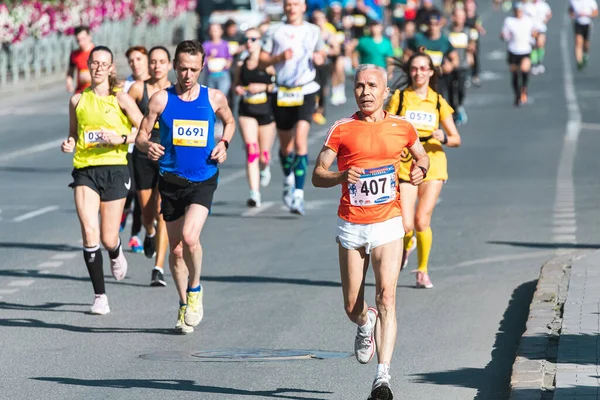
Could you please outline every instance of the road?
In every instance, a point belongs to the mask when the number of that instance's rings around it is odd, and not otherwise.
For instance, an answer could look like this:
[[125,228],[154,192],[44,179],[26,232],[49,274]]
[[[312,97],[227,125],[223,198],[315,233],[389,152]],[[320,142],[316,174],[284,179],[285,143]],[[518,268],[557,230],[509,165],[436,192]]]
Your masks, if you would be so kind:
[[[299,218],[283,211],[280,204],[280,172],[275,163],[273,183],[263,193],[264,206],[257,214],[246,216],[243,148],[239,136],[233,141],[208,223],[201,238],[205,251],[202,282],[205,290],[205,319],[193,335],[173,335],[178,299],[169,273],[167,288],[148,288],[152,263],[141,255],[127,253],[131,271],[123,282],[114,282],[106,268],[111,314],[101,317],[87,315],[93,294],[81,256],[80,234],[70,188],[71,156],[60,154],[59,142],[67,133],[67,96],[58,85],[33,94],[0,99],[0,339],[0,399],[174,399],[183,396],[201,399],[366,399],[376,367],[359,365],[351,356],[355,327],[347,320],[343,310],[334,236],[339,189],[306,188],[307,215]],[[434,246],[430,261],[434,290],[414,290],[414,276],[403,271],[398,288],[399,331],[392,369],[393,385],[398,399],[457,399],[506,400],[511,368],[541,265],[560,248],[598,247],[600,220],[597,210],[597,160],[600,95],[600,45],[593,45],[590,68],[582,72],[572,71],[570,26],[564,30],[564,5],[551,0],[556,15],[549,25],[546,75],[530,78],[531,105],[514,109],[503,45],[497,38],[504,14],[491,12],[487,3],[481,6],[488,33],[482,43],[484,87],[468,92],[469,124],[461,129],[463,146],[448,150],[450,176],[433,217]],[[248,361],[196,357],[192,354],[232,349],[313,350],[336,352],[339,358]],[[310,153],[314,162],[327,127],[312,127]],[[354,112],[353,104],[330,108],[329,123]],[[368,276],[367,300],[374,301],[373,273]],[[566,50],[561,49],[561,34],[566,38]]]

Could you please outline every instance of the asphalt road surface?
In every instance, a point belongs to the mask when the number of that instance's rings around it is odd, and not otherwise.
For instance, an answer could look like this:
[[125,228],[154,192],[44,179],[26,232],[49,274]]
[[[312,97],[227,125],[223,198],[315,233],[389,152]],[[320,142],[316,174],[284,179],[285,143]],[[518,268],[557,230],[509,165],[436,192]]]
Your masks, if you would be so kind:
[[[366,399],[376,367],[359,365],[351,355],[356,328],[344,316],[334,236],[339,189],[306,188],[307,216],[297,218],[281,208],[281,173],[275,160],[273,182],[263,193],[264,206],[248,216],[245,204],[247,192],[243,169],[245,159],[241,137],[234,138],[222,175],[212,212],[201,239],[205,250],[203,275],[205,318],[192,336],[173,335],[178,302],[170,274],[167,288],[148,287],[153,262],[141,255],[128,253],[129,273],[124,281],[115,283],[105,265],[111,313],[105,317],[86,314],[94,297],[81,254],[80,233],[70,189],[71,156],[60,153],[58,144],[67,134],[67,96],[59,84],[40,92],[0,99],[0,399],[174,399],[184,397],[202,399]],[[563,19],[567,9],[560,1],[551,1],[555,16],[549,25],[546,75],[530,78],[530,105],[514,109],[504,49],[497,37],[505,14],[492,11],[487,3],[481,6],[488,34],[482,40],[483,88],[468,90],[469,125],[461,128],[463,147],[447,150],[450,175],[433,218],[434,246],[430,261],[434,290],[414,290],[414,276],[403,271],[398,288],[398,339],[392,367],[392,383],[397,399],[462,399],[497,400],[507,399],[511,368],[541,265],[560,248],[599,247],[597,148],[600,125],[600,45],[594,45],[589,68],[581,72],[573,69],[571,27]],[[255,355],[251,349],[333,351],[338,358],[319,359],[301,356],[304,352],[264,353],[259,362],[242,358]],[[310,156],[314,162],[327,127],[312,126]],[[355,111],[353,102],[329,109],[328,124]],[[368,276],[367,300],[374,303],[373,275]],[[129,238],[129,226],[121,236],[125,243]],[[229,349],[236,358],[223,357]],[[413,258],[407,271],[416,266]]]

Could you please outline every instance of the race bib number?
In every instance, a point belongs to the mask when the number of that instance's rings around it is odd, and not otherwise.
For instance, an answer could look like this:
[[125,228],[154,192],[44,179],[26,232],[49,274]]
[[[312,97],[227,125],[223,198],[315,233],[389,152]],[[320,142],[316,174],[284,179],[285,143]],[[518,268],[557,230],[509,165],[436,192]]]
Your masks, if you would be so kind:
[[243,96],[243,102],[247,104],[265,104],[267,101],[267,94],[266,92],[262,92],[253,94],[246,92]]
[[101,147],[106,147],[111,145],[103,139],[102,136],[103,132],[101,128],[89,127],[84,130],[84,142],[86,148]]
[[303,105],[304,101],[304,96],[302,93],[302,87],[294,88],[287,88],[279,87],[277,94],[277,107],[292,107],[299,106]]
[[441,66],[443,61],[444,56],[442,52],[429,50],[425,50],[425,53],[429,55],[431,59],[434,66],[437,67]]
[[200,147],[206,147],[208,140],[208,129],[209,125],[208,121],[188,120],[179,120],[175,119],[173,122],[173,145],[177,146]]
[[210,72],[213,73],[219,72],[223,71],[226,66],[227,62],[227,59],[223,58],[209,58],[207,62],[207,65]]
[[238,51],[240,46],[238,42],[234,41],[229,41],[228,44],[228,48],[230,55],[234,55],[237,54]]
[[448,35],[449,40],[453,47],[459,49],[463,49],[467,47],[468,46],[469,38],[467,34],[463,32],[453,32]]
[[416,129],[429,130],[434,131],[437,127],[437,115],[433,113],[413,110],[408,109],[405,113],[405,118],[414,125]]
[[365,16],[360,14],[356,14],[355,16],[354,14],[354,26],[359,28],[365,26],[367,22],[367,20]]
[[394,165],[370,169],[366,170],[357,183],[348,185],[351,205],[356,206],[370,206],[389,203],[396,199],[396,174]]

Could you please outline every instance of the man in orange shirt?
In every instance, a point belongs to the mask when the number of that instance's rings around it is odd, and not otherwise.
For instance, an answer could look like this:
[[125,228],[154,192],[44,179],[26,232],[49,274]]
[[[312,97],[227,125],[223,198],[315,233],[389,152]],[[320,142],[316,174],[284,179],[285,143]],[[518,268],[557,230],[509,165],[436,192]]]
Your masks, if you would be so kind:
[[[78,44],[78,49],[72,51],[69,60],[69,65],[66,76],[66,87],[68,92],[82,93],[85,88],[90,87],[91,78],[87,63],[91,51],[94,47],[89,27],[84,26],[80,26],[75,29],[74,34]],[[74,87],[73,77],[75,70],[77,73],[77,86]]]
[[[349,319],[358,325],[355,341],[355,354],[358,361],[364,364],[369,362],[377,350],[378,366],[369,399],[391,400],[393,396],[390,386],[389,368],[394,348],[397,328],[395,304],[397,282],[400,270],[403,230],[400,200],[398,190],[398,172],[403,149],[407,147],[415,160],[410,175],[412,185],[419,185],[427,174],[429,159],[413,126],[402,117],[389,114],[383,110],[383,104],[389,93],[386,69],[370,64],[357,67],[354,83],[354,92],[359,111],[349,118],[337,121],[329,131],[313,172],[312,181],[315,187],[331,187],[342,184],[342,194],[338,212],[338,229],[339,259],[345,309]],[[376,308],[368,307],[364,299],[364,281],[369,261],[373,267],[376,284]],[[328,170],[337,158],[338,172]]]

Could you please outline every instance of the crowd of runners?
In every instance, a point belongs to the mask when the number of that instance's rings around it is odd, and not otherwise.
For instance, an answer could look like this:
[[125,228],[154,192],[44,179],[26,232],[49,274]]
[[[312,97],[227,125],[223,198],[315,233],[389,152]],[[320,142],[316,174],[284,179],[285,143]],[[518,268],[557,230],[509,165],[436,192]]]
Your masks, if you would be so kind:
[[[208,26],[208,41],[187,40],[179,43],[173,55],[167,47],[132,47],[125,52],[132,73],[123,83],[118,81],[111,49],[93,44],[89,28],[81,27],[74,32],[79,46],[72,54],[66,82],[67,90],[75,92],[69,102],[69,134],[61,150],[73,154],[72,188],[83,239],[83,254],[95,295],[92,314],[110,313],[104,282],[102,245],[108,252],[112,274],[117,281],[125,278],[128,266],[119,235],[132,215],[129,249],[154,260],[149,267],[151,286],[167,286],[164,271],[166,255],[179,300],[176,330],[190,334],[203,318],[202,257],[200,238],[219,180],[219,167],[227,158],[227,150],[237,128],[245,144],[248,187],[247,207],[261,207],[261,188],[271,184],[272,150],[277,139],[277,155],[283,172],[282,201],[292,214],[304,215],[309,159],[308,138],[312,123],[327,125],[327,106],[339,106],[355,98],[357,112],[331,125],[312,172],[312,184],[317,187],[341,186],[337,237],[344,305],[349,319],[358,325],[355,341],[356,359],[366,364],[377,354],[378,364],[369,399],[391,399],[390,366],[396,335],[396,286],[400,270],[407,266],[411,252],[417,249],[416,287],[433,289],[427,266],[432,244],[431,219],[448,172],[444,148],[461,146],[459,128],[468,122],[465,100],[468,88],[481,86],[480,37],[486,34],[474,0],[444,1],[440,10],[429,0],[390,0],[388,7],[374,8],[362,0],[344,4],[333,0],[321,9],[308,9],[305,0],[284,0],[285,20],[261,25],[239,32],[235,22]],[[516,106],[527,104],[529,72],[543,75],[547,24],[553,14],[545,0],[509,3],[500,38],[507,43],[507,55]],[[596,0],[570,0],[569,12],[574,22],[576,64],[580,70],[587,65],[592,21],[598,14]],[[375,306],[369,307],[364,296],[364,277],[369,263],[374,269],[376,285]],[[169,71],[175,70],[175,81],[169,81]]]

